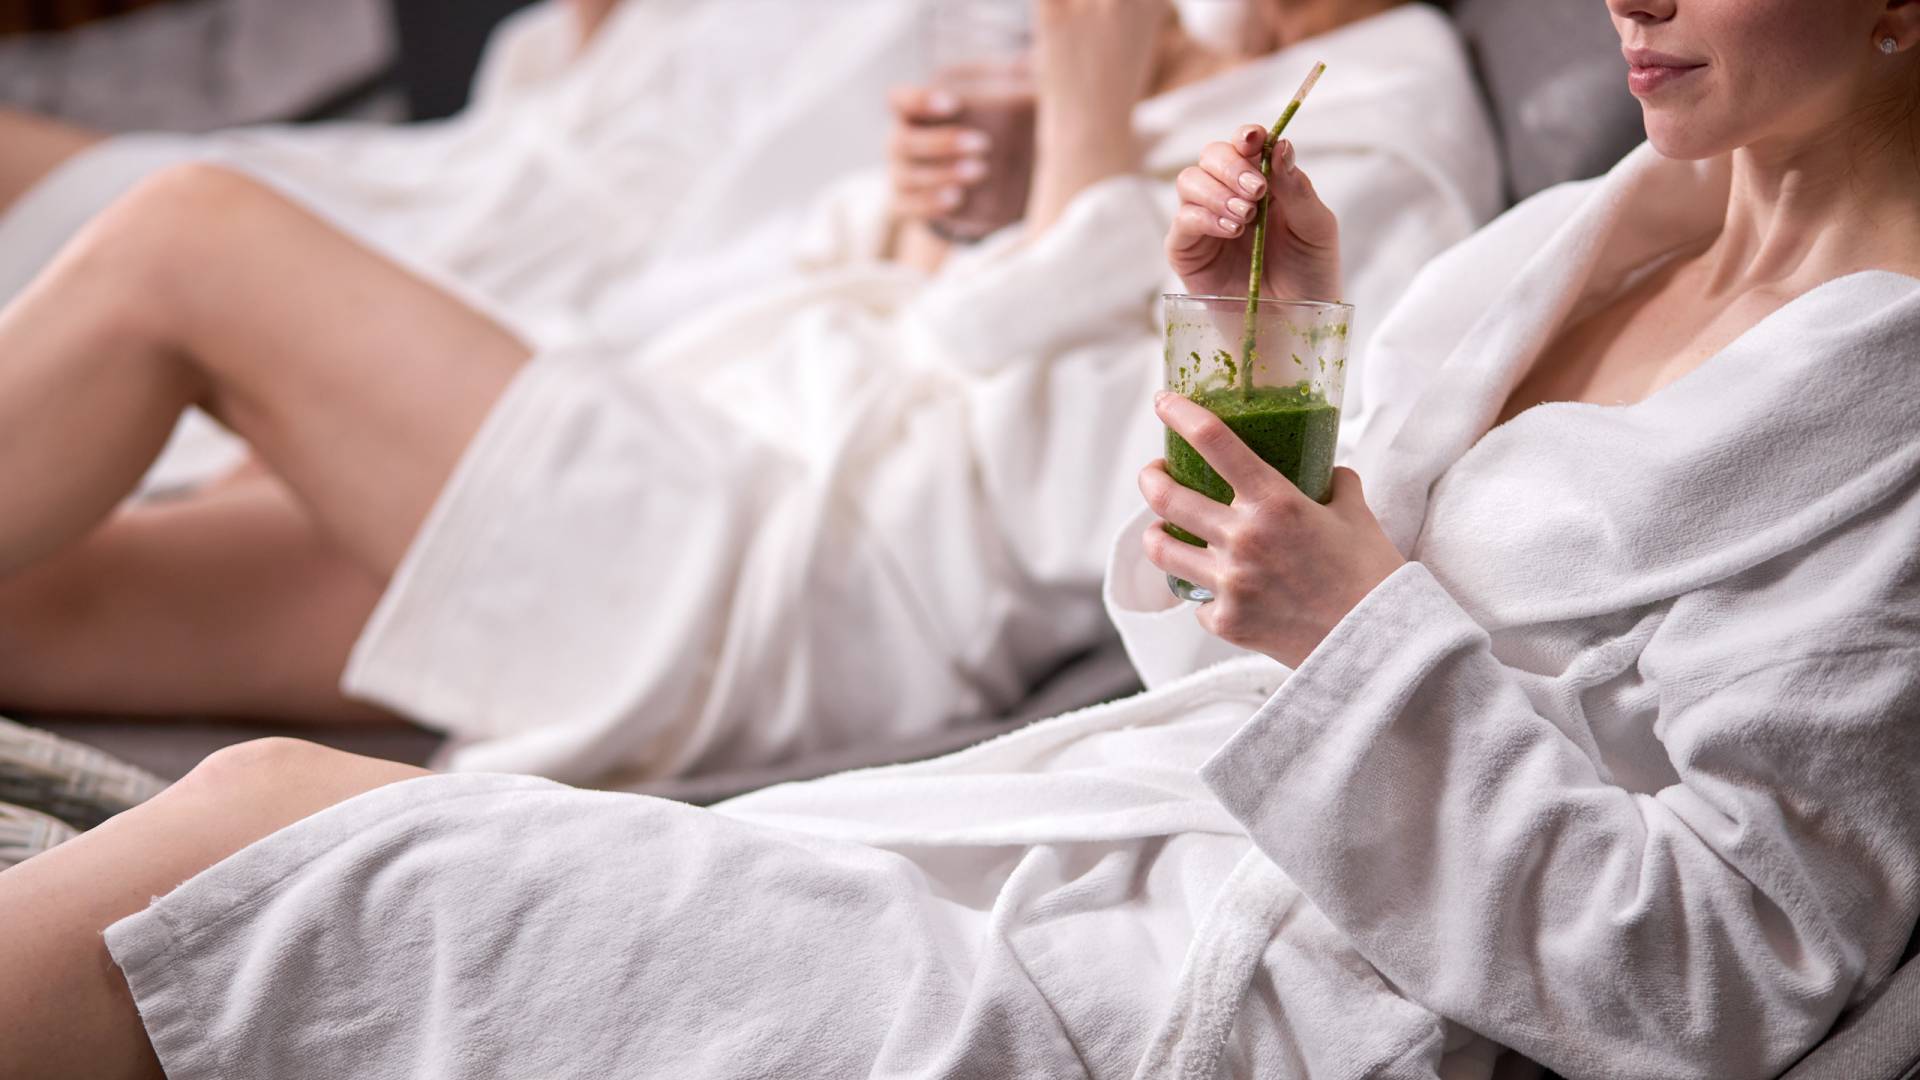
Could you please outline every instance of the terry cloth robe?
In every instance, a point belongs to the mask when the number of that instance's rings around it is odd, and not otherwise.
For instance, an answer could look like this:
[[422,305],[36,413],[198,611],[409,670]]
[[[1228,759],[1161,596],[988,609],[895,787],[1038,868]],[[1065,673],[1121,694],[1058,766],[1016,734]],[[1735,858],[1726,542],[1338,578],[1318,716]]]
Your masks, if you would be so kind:
[[1497,1041],[1574,1078],[1771,1078],[1890,970],[1920,908],[1915,708],[1920,708],[1919,405],[1920,280],[1858,273],[1803,295],[1685,377],[1634,406],[1542,405],[1489,432],[1502,403],[1561,326],[1721,219],[1730,172],[1639,152],[1606,180],[1543,194],[1434,266],[1380,333],[1374,359],[1410,370],[1360,454],[1383,525],[1413,561],[1364,599],[1295,673],[1259,657],[1193,672],[1130,700],[1043,722],[952,757],[769,789],[708,811],[636,796],[572,791],[541,780],[469,774],[420,778],[348,801],[253,845],[106,932],[172,1079],[558,1075],[1197,1078],[1487,1077]]
[[1156,312],[1176,172],[1249,115],[1277,114],[1316,55],[1342,70],[1299,133],[1300,153],[1355,219],[1344,255],[1381,308],[1425,261],[1467,233],[1498,197],[1490,140],[1460,46],[1440,14],[1414,4],[1145,105],[1139,126],[1154,136],[1147,174],[1112,179],[1083,193],[1045,236],[1029,242],[1014,228],[929,278],[897,266],[863,263],[812,275],[685,322],[649,349],[623,356],[595,347],[553,349],[531,362],[481,430],[366,628],[346,673],[345,689],[452,735],[451,768],[532,773],[601,787],[784,762],[797,755],[910,738],[1012,707],[1044,673],[1111,634],[1098,595],[1108,538],[1139,502],[1133,474],[1158,451],[1149,404],[1164,338]]
[[[541,4],[509,19],[488,50],[469,109],[448,121],[402,126],[359,124],[248,128],[207,135],[137,134],[115,137],[63,165],[0,218],[0,304],[23,288],[72,235],[109,203],[160,168],[192,160],[219,162],[266,181],[365,243],[500,321],[532,345],[545,347],[584,337],[635,342],[718,299],[792,274],[805,221],[823,190],[851,170],[879,164],[889,123],[886,89],[917,76],[920,0],[838,0],[818,5],[779,0],[624,0],[583,50],[567,3]],[[197,413],[151,483],[162,488],[203,480],[235,457],[235,446]]]

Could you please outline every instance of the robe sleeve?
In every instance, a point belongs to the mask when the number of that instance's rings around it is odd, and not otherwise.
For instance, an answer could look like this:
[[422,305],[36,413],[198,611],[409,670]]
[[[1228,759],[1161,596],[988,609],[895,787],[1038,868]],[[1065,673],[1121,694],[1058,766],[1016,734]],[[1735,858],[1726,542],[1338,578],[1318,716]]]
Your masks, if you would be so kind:
[[951,367],[978,376],[989,376],[1010,367],[1058,357],[1098,339],[1160,337],[1154,298],[1168,285],[1163,249],[1174,200],[1169,186],[1141,175],[1111,177],[1080,192],[1046,232],[1031,239],[1010,228],[974,247],[957,249],[941,272],[908,311],[903,325],[926,355],[943,356]]
[[819,198],[805,221],[796,249],[796,262],[804,271],[823,272],[882,261],[888,257],[896,226],[891,209],[891,189],[885,170],[868,170],[851,175],[832,184]]
[[1728,1079],[1775,1076],[1826,1032],[1840,1011],[1892,968],[1916,918],[1920,665],[1911,634],[1856,622],[1847,636],[1816,634],[1795,654],[1737,648],[1772,620],[1753,610],[1730,613],[1719,666],[1690,664],[1657,688],[1653,728],[1681,781],[1649,795],[1611,783],[1593,757],[1535,707],[1520,673],[1497,660],[1489,637],[1422,565],[1407,565],[1365,599],[1204,770],[1208,784],[1266,852],[1390,980],[1416,1001],[1568,1075]]

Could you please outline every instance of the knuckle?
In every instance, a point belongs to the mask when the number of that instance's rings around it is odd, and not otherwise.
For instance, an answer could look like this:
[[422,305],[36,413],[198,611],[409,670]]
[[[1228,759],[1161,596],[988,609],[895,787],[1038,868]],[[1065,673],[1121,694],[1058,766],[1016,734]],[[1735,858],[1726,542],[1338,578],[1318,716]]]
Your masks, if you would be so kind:
[[1237,643],[1245,637],[1248,629],[1243,606],[1216,589],[1216,593],[1222,597],[1209,606],[1212,623],[1210,631],[1219,637],[1231,643]]
[[1150,561],[1156,564],[1163,563],[1171,551],[1171,545],[1175,542],[1172,537],[1156,525],[1146,530],[1142,539],[1142,546]]
[[1157,512],[1165,509],[1171,498],[1171,492],[1167,483],[1157,474],[1151,472],[1144,474],[1140,482],[1141,491],[1149,507]]
[[1221,529],[1217,545],[1223,552],[1231,557],[1243,557],[1252,553],[1258,549],[1258,530],[1243,520],[1237,519]]

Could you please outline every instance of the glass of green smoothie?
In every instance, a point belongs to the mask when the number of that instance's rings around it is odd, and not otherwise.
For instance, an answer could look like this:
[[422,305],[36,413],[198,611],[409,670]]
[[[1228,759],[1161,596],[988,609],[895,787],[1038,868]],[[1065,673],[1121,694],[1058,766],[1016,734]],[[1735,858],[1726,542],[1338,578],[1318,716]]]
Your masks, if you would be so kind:
[[[1217,414],[1241,440],[1312,499],[1324,503],[1330,495],[1353,312],[1351,304],[1261,299],[1249,322],[1246,297],[1169,295],[1164,298],[1166,318],[1165,386]],[[1168,430],[1165,451],[1168,472],[1177,482],[1225,504],[1233,500],[1232,489],[1180,435]],[[1212,601],[1210,591],[1170,575],[1169,586],[1181,600]],[[1169,524],[1170,535],[1202,547],[1204,542]]]

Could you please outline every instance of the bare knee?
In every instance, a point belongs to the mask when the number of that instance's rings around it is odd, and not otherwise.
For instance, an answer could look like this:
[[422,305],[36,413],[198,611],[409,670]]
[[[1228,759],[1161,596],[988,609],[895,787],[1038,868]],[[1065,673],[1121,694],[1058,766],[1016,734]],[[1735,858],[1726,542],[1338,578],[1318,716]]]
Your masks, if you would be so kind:
[[286,208],[285,200],[262,182],[230,168],[212,163],[196,162],[170,166],[150,175],[118,199],[80,236],[83,241],[107,248],[122,258],[161,255],[183,260],[212,256],[247,232],[251,220]]
[[276,736],[251,740],[227,746],[215,751],[196,765],[182,782],[204,787],[231,788],[274,784],[277,780],[325,770],[352,756],[302,739]]
[[352,754],[296,738],[270,737],[235,744],[214,752],[194,768],[177,786],[185,791],[209,794],[224,801],[251,803],[272,802],[294,820],[370,790],[429,773],[414,767]]

